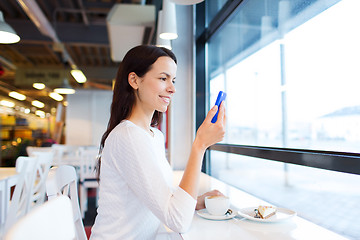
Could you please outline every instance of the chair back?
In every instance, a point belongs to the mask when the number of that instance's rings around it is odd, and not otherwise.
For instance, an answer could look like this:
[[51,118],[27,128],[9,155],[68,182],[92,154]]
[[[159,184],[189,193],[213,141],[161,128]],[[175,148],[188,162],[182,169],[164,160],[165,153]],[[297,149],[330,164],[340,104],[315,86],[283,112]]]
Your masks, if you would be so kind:
[[80,181],[81,183],[87,180],[92,179],[96,179],[97,177],[96,171],[97,159],[99,151],[98,148],[81,148],[79,149],[80,157]]
[[78,183],[75,169],[73,166],[65,165],[60,166],[51,168],[49,172],[48,177],[46,181],[46,192],[49,200],[55,198],[59,195],[63,195],[68,196],[71,200],[73,214],[76,231],[76,240],[87,240],[86,232],[85,231],[81,216],[78,198],[77,181]]
[[72,165],[72,163],[78,159],[79,150],[79,146],[73,145],[57,144],[53,144],[52,147],[52,149],[54,153],[54,165]]
[[28,207],[34,207],[40,205],[45,201],[46,191],[46,179],[48,175],[48,173],[53,161],[53,152],[33,152],[33,156],[37,159],[36,172],[37,170],[36,180],[32,189],[30,202],[31,206]]
[[75,230],[73,222],[72,207],[69,198],[64,196],[59,196],[46,202],[42,205],[33,209],[26,215],[13,225],[5,235],[3,240],[22,240],[26,239],[47,240],[75,240]]
[[26,149],[26,151],[29,157],[34,157],[34,152],[51,152],[53,151],[52,147],[39,147],[31,146],[27,146]]
[[13,194],[11,200],[8,211],[6,215],[5,226],[5,231],[9,229],[18,219],[25,215],[29,211],[31,198],[32,188],[34,184],[36,177],[36,167],[38,161],[37,158],[25,157],[17,157],[16,164],[16,169],[19,173]]

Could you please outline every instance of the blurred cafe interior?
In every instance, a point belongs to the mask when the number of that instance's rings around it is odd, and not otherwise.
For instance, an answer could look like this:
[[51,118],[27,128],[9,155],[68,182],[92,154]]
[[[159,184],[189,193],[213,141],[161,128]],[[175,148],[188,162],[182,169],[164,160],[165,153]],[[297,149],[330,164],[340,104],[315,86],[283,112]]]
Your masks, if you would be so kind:
[[[360,58],[360,1],[356,0],[0,0],[0,7],[0,211],[0,239],[14,239],[7,233],[36,208],[47,204],[53,196],[49,194],[50,175],[55,174],[54,166],[70,165],[75,169],[76,199],[72,204],[77,235],[76,239],[88,239],[96,215],[98,186],[97,181],[85,181],[94,178],[94,169],[101,138],[108,124],[113,86],[119,64],[127,51],[140,44],[163,46],[173,50],[178,60],[176,92],[159,128],[164,133],[167,158],[176,176],[180,176],[185,167],[197,129],[214,103],[220,90],[226,92],[226,133],[223,141],[208,148],[204,157],[199,194],[213,188],[219,189],[230,198],[232,209],[240,213],[242,209],[260,205],[278,206],[277,221],[261,222],[240,215],[216,221],[207,219],[196,212],[189,231],[180,234],[168,232],[168,239],[360,239],[359,201],[360,197],[360,74],[359,70]],[[26,162],[25,156],[35,158],[40,166],[44,158],[52,159],[39,168],[33,178],[40,198],[30,203],[19,216],[11,203],[25,196],[20,189],[27,175],[18,169],[18,160]],[[282,221],[280,211],[289,218]]]

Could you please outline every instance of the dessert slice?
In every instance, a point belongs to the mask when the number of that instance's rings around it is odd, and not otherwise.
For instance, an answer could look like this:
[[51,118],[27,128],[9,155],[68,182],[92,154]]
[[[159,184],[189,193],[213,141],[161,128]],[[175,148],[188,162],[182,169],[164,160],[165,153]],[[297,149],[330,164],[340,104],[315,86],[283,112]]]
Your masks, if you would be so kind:
[[266,219],[276,214],[276,208],[271,206],[259,206],[258,208],[258,212],[260,216],[262,219]]

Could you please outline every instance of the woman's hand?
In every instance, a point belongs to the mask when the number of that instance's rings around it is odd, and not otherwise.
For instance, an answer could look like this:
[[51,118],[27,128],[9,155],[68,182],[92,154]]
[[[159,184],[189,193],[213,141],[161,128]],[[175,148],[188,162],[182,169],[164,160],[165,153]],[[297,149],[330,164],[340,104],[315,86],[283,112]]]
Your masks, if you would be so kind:
[[217,111],[217,106],[215,105],[208,113],[205,119],[202,124],[199,128],[197,132],[194,144],[204,150],[210,146],[214,144],[223,140],[225,133],[225,124],[226,120],[224,102],[220,103],[220,108],[217,121],[214,123],[210,122],[215,115]]
[[208,196],[223,196],[223,195],[220,191],[216,190],[211,190],[213,191],[206,192],[206,193],[202,195],[197,197],[196,211],[197,210],[204,209],[205,207],[205,197]]

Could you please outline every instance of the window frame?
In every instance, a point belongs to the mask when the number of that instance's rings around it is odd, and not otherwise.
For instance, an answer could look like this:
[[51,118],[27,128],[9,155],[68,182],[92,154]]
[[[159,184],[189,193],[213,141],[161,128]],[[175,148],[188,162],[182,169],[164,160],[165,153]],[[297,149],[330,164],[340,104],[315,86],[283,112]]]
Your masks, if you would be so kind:
[[[260,158],[266,160],[273,160],[275,161],[334,171],[360,175],[360,153],[353,153],[330,151],[309,150],[290,148],[279,148],[259,146],[253,146],[229,144],[216,144],[208,148],[204,158],[202,169],[203,172],[211,175],[211,161],[209,151],[216,151]],[[207,43],[213,34],[226,24],[232,14],[244,0],[228,0],[221,10],[218,12],[209,25],[205,28],[206,18],[206,11],[205,2],[195,5],[196,14],[195,19],[196,30],[195,35],[196,57],[195,55],[196,94],[196,129],[200,126],[206,115],[209,103],[209,81],[207,71]]]

